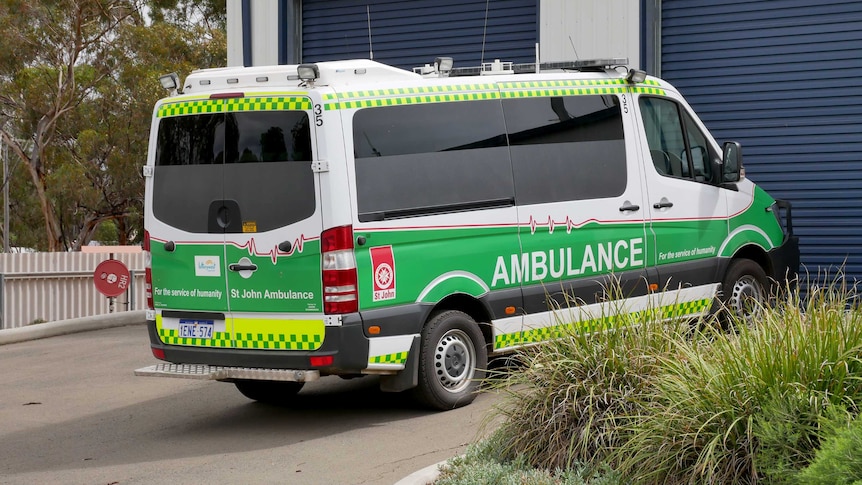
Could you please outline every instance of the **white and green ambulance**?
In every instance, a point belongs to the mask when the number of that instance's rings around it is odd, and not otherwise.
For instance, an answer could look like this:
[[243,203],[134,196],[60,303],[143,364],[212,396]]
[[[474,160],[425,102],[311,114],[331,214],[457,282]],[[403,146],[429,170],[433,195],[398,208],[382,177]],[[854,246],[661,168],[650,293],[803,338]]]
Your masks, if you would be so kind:
[[[677,90],[668,83],[622,67],[626,60],[516,65],[496,61],[475,69],[451,69],[445,57],[412,73],[365,59],[287,66],[210,69],[191,73],[180,90],[155,106],[146,168],[145,250],[149,252],[147,317],[153,354],[166,362],[136,371],[140,374],[232,381],[245,396],[262,401],[282,401],[319,376],[378,374],[383,391],[413,390],[422,403],[446,410],[469,403],[490,357],[558,336],[566,326],[592,331],[613,325],[621,314],[655,311],[664,318],[705,315],[720,300],[738,314],[750,311],[748,299],[764,301],[771,282],[795,274],[799,264],[798,242],[792,234],[789,203],[775,200],[744,177],[739,143],[717,144]],[[619,282],[620,292],[605,291],[611,281]]]

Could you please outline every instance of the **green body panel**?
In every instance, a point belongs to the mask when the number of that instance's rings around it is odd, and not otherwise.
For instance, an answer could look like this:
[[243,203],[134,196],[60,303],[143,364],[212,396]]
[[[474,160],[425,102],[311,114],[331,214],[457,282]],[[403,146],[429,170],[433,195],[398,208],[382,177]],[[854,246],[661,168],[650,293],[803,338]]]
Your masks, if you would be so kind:
[[483,282],[474,280],[475,275],[468,276],[467,274],[448,273],[443,275],[436,281],[432,281],[423,293],[419,295],[418,300],[423,303],[436,303],[451,295],[460,293],[468,295],[478,299],[488,293],[487,285]]
[[245,257],[259,267],[249,278],[244,278],[237,272],[228,271],[228,282],[230,301],[230,311],[235,312],[322,313],[322,288],[319,240],[304,243],[301,252],[296,251],[289,255],[279,255],[275,260],[269,255],[258,256],[250,255],[248,249],[227,244],[226,251],[226,261],[235,262]]
[[743,212],[730,218],[729,223],[730,239],[719,256],[730,257],[742,247],[750,243],[758,244],[765,250],[770,250],[781,245],[784,240],[784,232],[774,213],[767,209],[772,208],[775,200],[759,187],[754,185],[754,198],[752,204]]
[[[497,254],[510,254],[519,250],[517,226],[507,227],[453,228],[447,229],[372,231],[357,230],[355,236],[366,236],[367,244],[355,249],[358,278],[360,309],[369,309],[416,302],[420,294],[433,280],[448,272],[457,271],[474,275],[486,283],[490,283]],[[371,257],[371,248],[392,245],[395,279],[394,298],[374,301],[374,278]],[[468,278],[455,278],[445,283],[445,292],[476,294],[477,284]],[[444,296],[442,287],[429,297],[429,301],[438,301]],[[517,283],[496,287],[519,287]]]
[[[269,255],[250,255],[249,250],[232,245],[196,244],[177,244],[173,252],[164,251],[162,243],[152,242],[153,299],[156,309],[193,310],[229,312],[322,313],[322,296],[319,242],[315,240],[304,243],[302,252],[297,251],[289,255],[279,255],[275,260]],[[217,256],[220,266],[217,276],[208,277],[195,275],[195,257]],[[227,269],[227,264],[238,261],[246,257],[259,267],[248,279]],[[227,255],[216,253],[223,250]]]
[[[485,288],[472,277],[477,277],[490,291],[639,269],[655,264],[655,249],[653,243],[644,233],[643,223],[607,224],[590,223],[579,228],[556,227],[553,231],[541,226],[533,232],[529,226],[522,227],[519,246],[515,228],[463,228],[369,232],[357,231],[357,236],[366,236],[368,243],[356,250],[361,310],[416,302],[435,303],[452,294],[461,293],[477,297],[484,296]],[[664,223],[668,232],[678,236],[665,251],[679,252],[680,256],[671,262],[687,261],[715,257],[724,240],[709,235],[722,234],[721,228],[728,224],[723,220]],[[383,301],[373,301],[373,273],[370,248],[392,246],[396,284],[395,298]],[[713,226],[716,230],[701,230],[706,226]]]
[[[153,299],[155,309],[188,310],[197,310],[215,312],[228,312],[228,297],[224,277],[224,247],[220,244],[176,244],[174,251],[165,251],[163,242],[151,241]],[[201,277],[196,275],[196,257],[206,264],[218,265],[217,272],[219,276]],[[209,272],[216,275],[214,265]]]
[[658,265],[691,261],[707,258],[716,257],[719,249],[726,238],[728,233],[728,225],[725,219],[693,220],[660,222],[652,222],[652,228],[657,236],[655,260],[650,259],[648,263]]
[[518,256],[504,255],[505,260],[498,260],[491,284],[495,289],[501,281],[519,279],[525,284],[558,281],[581,277],[641,269],[645,267],[647,254],[652,252],[653,243],[645,237],[643,222],[620,224],[607,224],[591,223],[575,228],[560,225],[552,230],[547,227],[538,227],[533,230],[529,227],[521,227],[522,254]]

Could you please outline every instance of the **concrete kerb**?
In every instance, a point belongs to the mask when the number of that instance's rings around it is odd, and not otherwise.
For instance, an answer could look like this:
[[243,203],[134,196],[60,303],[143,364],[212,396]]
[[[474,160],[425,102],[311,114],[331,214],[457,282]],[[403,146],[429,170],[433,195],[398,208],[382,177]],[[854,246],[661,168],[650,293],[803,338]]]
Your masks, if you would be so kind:
[[145,310],[129,311],[103,315],[91,316],[31,325],[24,327],[0,330],[0,345],[4,345],[38,339],[81,332],[146,323],[145,322]]
[[398,481],[393,485],[426,485],[433,484],[440,474],[440,466],[444,465],[449,460],[445,460],[421,469]]

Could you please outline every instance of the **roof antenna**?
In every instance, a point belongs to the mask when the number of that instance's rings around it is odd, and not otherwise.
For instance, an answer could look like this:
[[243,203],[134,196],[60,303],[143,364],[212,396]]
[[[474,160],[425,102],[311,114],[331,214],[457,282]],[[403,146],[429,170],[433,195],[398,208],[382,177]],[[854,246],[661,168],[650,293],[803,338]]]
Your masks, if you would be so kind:
[[488,17],[489,1],[491,0],[486,0],[485,16],[484,18],[483,33],[481,53],[481,59],[480,64],[484,64],[484,54],[485,48],[486,34],[488,21]]
[[373,60],[372,36],[371,31],[370,5],[366,4],[367,14],[368,33],[369,41],[369,60]]
[[574,52],[576,61],[579,60],[579,56],[577,52],[571,36],[568,36],[568,38],[570,42],[570,44]]

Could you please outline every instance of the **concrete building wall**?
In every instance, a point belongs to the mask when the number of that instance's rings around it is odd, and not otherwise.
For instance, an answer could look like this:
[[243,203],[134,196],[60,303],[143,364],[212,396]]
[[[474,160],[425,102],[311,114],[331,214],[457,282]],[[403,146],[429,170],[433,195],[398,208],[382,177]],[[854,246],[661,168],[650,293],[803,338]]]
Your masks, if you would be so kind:
[[278,57],[279,7],[279,0],[256,0],[247,2],[250,25],[250,35],[245,36],[243,30],[243,6],[244,2],[240,0],[232,0],[227,2],[227,34],[228,66],[244,66],[244,40],[249,39],[251,43],[251,65],[278,65]]
[[227,1],[227,66],[243,66],[243,48],[242,25],[242,2],[238,0]]

